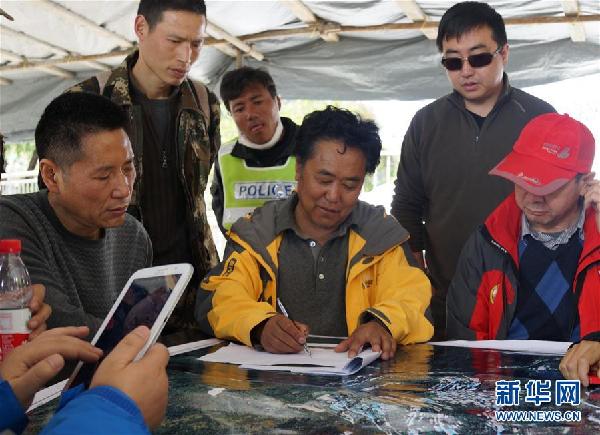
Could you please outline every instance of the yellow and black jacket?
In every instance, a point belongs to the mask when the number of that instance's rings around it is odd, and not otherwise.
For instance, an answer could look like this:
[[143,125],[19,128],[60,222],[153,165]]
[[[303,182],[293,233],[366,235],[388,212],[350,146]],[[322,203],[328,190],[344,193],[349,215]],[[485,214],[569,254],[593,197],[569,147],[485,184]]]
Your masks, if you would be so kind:
[[[408,264],[412,259],[406,242],[410,236],[393,217],[386,214],[382,207],[375,207],[359,201],[353,210],[353,223],[349,229],[348,262],[346,269],[346,320],[349,335],[363,322],[374,317],[378,319],[386,326],[398,343],[405,344],[428,341],[433,333],[433,328],[425,313],[428,308],[431,296],[431,287],[427,278],[421,270]],[[277,295],[278,252],[284,234],[276,234],[274,229],[277,217],[295,199],[295,195],[287,199],[270,202],[255,210],[253,214],[239,220],[233,225],[223,261],[208,274],[201,286],[202,290],[210,293],[202,305],[196,306],[196,317],[203,331],[219,338],[239,341],[251,347],[250,333],[255,326],[274,315]]]

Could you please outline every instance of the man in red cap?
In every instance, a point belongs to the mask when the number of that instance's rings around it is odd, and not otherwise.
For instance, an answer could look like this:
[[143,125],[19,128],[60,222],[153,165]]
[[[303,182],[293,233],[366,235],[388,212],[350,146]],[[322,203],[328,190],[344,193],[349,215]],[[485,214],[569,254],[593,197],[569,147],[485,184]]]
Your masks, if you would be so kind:
[[450,286],[447,303],[447,332],[450,339],[534,339],[564,341],[584,340],[600,330],[600,185],[591,171],[595,147],[594,138],[586,126],[566,115],[550,113],[535,117],[526,125],[509,155],[489,172],[514,182],[515,191],[490,214],[483,225],[470,237],[461,254],[456,273]]

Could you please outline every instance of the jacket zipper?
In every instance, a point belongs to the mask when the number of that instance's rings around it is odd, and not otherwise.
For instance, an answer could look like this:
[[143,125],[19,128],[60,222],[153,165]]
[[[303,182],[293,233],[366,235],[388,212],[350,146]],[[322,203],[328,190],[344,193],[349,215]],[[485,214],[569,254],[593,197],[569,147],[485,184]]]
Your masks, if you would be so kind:
[[[498,242],[492,237],[487,228],[488,227],[482,226],[482,232],[483,236],[489,243],[503,254],[503,261],[508,262],[509,265],[514,276],[518,279],[518,268],[509,252]],[[505,339],[508,334],[509,328],[510,326],[508,316],[508,303],[506,287],[504,285],[502,294],[503,300],[503,308],[502,323],[505,328],[505,336],[503,337],[496,336],[495,339]],[[518,286],[515,290],[515,303],[518,296]],[[507,279],[506,273],[503,273],[503,281]]]
[[177,167],[179,170],[178,172],[179,180],[185,192],[186,199],[188,207],[188,212],[192,213],[191,219],[194,220],[193,211],[193,199],[191,193],[185,180],[185,168],[183,162],[180,157],[179,148],[179,129],[180,119],[182,115],[183,111],[181,111],[177,116],[176,120],[175,141],[175,155]]

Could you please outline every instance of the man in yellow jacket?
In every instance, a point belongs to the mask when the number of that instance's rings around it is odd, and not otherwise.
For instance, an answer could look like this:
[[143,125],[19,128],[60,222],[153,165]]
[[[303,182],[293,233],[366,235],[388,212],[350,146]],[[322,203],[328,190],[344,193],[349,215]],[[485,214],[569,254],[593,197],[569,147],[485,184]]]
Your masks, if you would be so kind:
[[[196,317],[204,331],[219,338],[239,341],[249,346],[259,346],[272,353],[299,353],[306,341],[309,329],[311,334],[348,337],[335,348],[339,352],[348,351],[351,358],[367,343],[385,359],[393,358],[398,343],[405,344],[427,341],[432,336],[433,328],[426,316],[432,289],[427,278],[415,264],[407,243],[410,234],[382,209],[357,200],[366,174],[374,172],[380,159],[381,143],[376,124],[347,111],[330,106],[306,116],[297,134],[295,151],[297,190],[290,198],[267,203],[233,224],[223,261],[206,276],[201,287],[209,297],[196,308]],[[288,308],[283,314],[281,306]]]

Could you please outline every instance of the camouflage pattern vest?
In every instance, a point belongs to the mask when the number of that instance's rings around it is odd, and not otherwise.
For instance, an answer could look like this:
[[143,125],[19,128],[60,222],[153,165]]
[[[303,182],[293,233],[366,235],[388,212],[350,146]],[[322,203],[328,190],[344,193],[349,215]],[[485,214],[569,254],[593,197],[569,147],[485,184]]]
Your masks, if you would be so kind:
[[[204,195],[209,173],[220,148],[220,109],[218,99],[203,85],[187,78],[181,85],[181,93],[176,115],[177,155],[179,176],[185,192],[192,254],[195,268],[200,279],[214,266],[218,263],[218,255],[207,219]],[[111,71],[104,72],[70,88],[66,92],[90,92],[103,95],[122,107],[127,112],[130,122],[128,131],[134,153],[137,176],[128,212],[144,223],[139,202],[144,187],[142,182],[143,166],[143,115],[141,106],[133,104],[130,93],[129,71],[139,57],[136,51],[125,59],[121,65]]]

